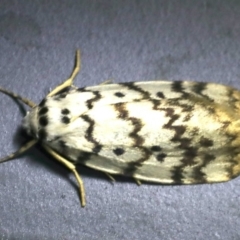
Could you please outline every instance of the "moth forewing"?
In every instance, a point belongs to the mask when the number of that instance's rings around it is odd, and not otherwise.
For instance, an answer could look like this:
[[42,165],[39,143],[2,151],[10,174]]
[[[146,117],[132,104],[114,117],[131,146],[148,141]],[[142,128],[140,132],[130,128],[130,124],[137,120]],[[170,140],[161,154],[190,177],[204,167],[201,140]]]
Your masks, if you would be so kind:
[[0,90],[22,101],[33,108],[25,118],[24,125],[27,131],[34,139],[26,146],[1,161],[15,157],[39,141],[52,156],[73,172],[79,184],[82,206],[85,206],[85,195],[83,183],[74,166],[79,163],[89,167],[103,172],[112,179],[112,175],[117,174],[134,178],[138,184],[145,181],[167,184],[187,184],[220,182],[229,180],[239,175],[240,171],[240,117],[240,92],[233,88],[219,84],[187,81],[160,81],[134,82],[115,84],[104,83],[96,86],[81,88],[72,87],[74,79],[80,68],[80,56],[78,51],[76,55],[76,65],[70,77],[47,95],[38,106],[26,99],[0,88]]

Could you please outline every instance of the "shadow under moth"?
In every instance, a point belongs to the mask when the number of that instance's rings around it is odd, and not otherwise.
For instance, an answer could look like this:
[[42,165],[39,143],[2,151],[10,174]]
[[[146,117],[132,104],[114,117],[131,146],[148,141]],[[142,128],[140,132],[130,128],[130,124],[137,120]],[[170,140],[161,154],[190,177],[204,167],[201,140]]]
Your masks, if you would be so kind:
[[222,182],[232,179],[240,174],[240,91],[228,86],[211,83],[180,81],[159,81],[131,82],[115,84],[108,82],[92,87],[77,88],[73,85],[73,81],[80,69],[80,51],[76,52],[76,63],[70,78],[66,80],[49,93],[38,105],[29,100],[0,87],[1,91],[23,102],[32,108],[23,119],[23,126],[27,132],[33,139],[14,153],[0,160],[2,162],[15,158],[39,142],[47,152],[73,172],[79,185],[81,205],[85,206],[85,195],[84,186],[80,176],[76,170],[76,164],[82,164],[88,167],[104,172],[112,179],[115,174],[134,178],[139,185],[143,181],[167,184],[189,184]]

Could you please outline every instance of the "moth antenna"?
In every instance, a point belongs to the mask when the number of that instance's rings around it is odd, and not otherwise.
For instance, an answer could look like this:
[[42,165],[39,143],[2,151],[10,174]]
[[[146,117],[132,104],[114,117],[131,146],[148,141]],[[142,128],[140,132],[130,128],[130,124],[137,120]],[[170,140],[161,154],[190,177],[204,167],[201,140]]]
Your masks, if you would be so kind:
[[[16,151],[12,153],[7,156],[0,159],[0,163],[2,163],[11,160],[16,157],[28,150],[30,148],[37,143],[37,139],[36,141],[35,139],[30,141],[21,147]],[[21,101],[25,104],[32,108],[37,105],[35,103],[28,99],[20,96],[21,95],[16,94],[13,92],[7,90],[1,87],[0,86],[0,91],[12,97]]]
[[7,90],[1,87],[0,86],[0,91],[16,99],[18,99],[24,103],[25,104],[32,108],[35,106],[36,106],[36,104],[30,100],[26,98],[19,96],[21,95],[16,94],[13,92]]
[[16,151],[5,157],[0,159],[0,163],[1,163],[11,160],[16,157],[25,152],[33,146],[38,142],[38,140],[34,139],[30,141],[25,144]]
[[74,87],[73,84],[73,82],[76,76],[79,72],[81,68],[81,61],[80,54],[80,50],[78,50],[76,51],[75,60],[75,64],[72,72],[70,77],[69,78],[65,80],[48,94],[47,96],[50,97],[58,93],[64,89],[68,87]]

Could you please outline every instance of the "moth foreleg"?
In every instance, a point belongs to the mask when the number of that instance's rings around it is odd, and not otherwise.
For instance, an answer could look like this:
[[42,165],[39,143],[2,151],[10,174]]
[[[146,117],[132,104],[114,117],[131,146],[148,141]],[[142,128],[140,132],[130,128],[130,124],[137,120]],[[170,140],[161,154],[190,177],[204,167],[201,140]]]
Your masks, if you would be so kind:
[[135,178],[134,179],[135,181],[138,186],[140,186],[142,184],[140,180]]
[[111,182],[115,182],[116,181],[114,177],[108,173],[105,172],[105,175],[109,178]]
[[11,160],[16,157],[25,152],[37,143],[37,140],[33,139],[35,140],[32,140],[28,142],[16,151],[13,153],[12,153],[5,157],[0,159],[0,163],[5,162]]
[[64,165],[71,171],[73,172],[77,180],[79,187],[80,197],[81,205],[83,208],[86,204],[85,195],[85,191],[83,182],[79,174],[76,169],[75,165],[73,164],[63,157],[46,145],[44,144],[42,144],[42,145],[48,153],[52,155],[53,157]]
[[103,85],[112,84],[113,82],[113,80],[105,80],[105,81],[99,84],[99,85]]
[[77,74],[79,73],[80,69],[80,50],[77,50],[76,53],[75,62],[75,66],[72,72],[71,76],[62,83],[59,85],[48,94],[47,96],[52,96],[58,93],[64,89],[68,87],[69,87],[73,86],[73,82]]

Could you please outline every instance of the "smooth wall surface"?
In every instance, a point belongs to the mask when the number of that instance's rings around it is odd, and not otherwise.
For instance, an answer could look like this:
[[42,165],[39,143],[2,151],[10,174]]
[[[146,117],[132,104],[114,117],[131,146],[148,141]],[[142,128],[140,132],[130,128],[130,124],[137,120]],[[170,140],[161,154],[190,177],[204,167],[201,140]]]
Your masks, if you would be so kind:
[[[48,1],[16,0],[1,0],[0,7],[0,85],[32,100],[37,103],[54,87],[68,77],[73,67],[75,50],[80,47],[82,55],[82,69],[76,80],[76,86],[96,85],[108,79],[118,82],[161,79],[168,80],[193,80],[226,84],[240,89],[240,2],[231,0],[227,1],[159,0],[139,1],[125,0],[121,1],[55,0]],[[239,195],[240,177],[228,183],[188,186],[164,186],[153,184],[143,184],[139,187],[132,179],[117,178],[117,182],[113,184],[101,173],[79,166],[78,169],[84,180],[87,196],[87,205],[84,210],[80,206],[76,181],[73,176],[39,147],[35,147],[14,161],[0,164],[0,239],[7,240],[42,239],[141,239],[162,240],[185,239],[210,240],[223,239],[240,239],[240,200]],[[20,131],[21,120],[25,113],[23,107],[1,92],[0,97],[0,125],[1,157],[17,149],[26,139]]]

